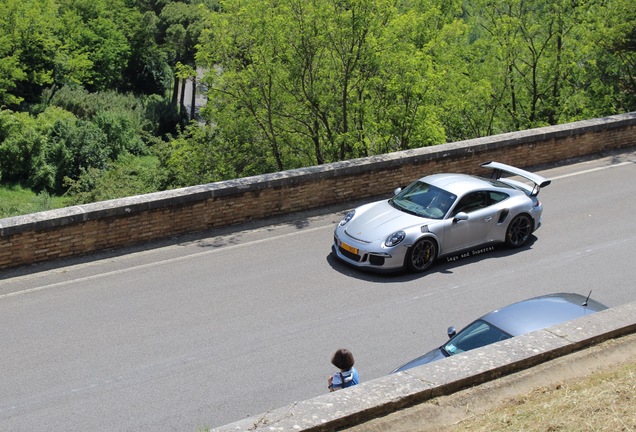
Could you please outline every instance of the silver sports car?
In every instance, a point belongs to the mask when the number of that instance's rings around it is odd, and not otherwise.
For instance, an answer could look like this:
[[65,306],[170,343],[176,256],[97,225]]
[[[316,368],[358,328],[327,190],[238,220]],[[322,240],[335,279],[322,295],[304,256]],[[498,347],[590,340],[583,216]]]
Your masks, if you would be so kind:
[[457,354],[484,346],[516,336],[542,329],[607,309],[605,305],[597,301],[590,299],[591,292],[587,297],[574,293],[559,293],[544,295],[525,300],[500,308],[485,315],[473,322],[457,333],[454,327],[449,327],[448,331],[449,341],[443,345],[395,369],[392,373],[403,371],[420,365],[427,364]]
[[[455,254],[482,246],[502,242],[514,248],[524,245],[532,233],[541,226],[542,205],[537,197],[540,189],[550,184],[550,180],[536,174],[498,162],[486,162],[480,166],[492,170],[491,178],[486,178],[462,174],[436,174],[423,177],[403,189],[397,189],[393,198],[360,206],[348,213],[335,229],[332,251],[334,255],[345,262],[358,267],[379,271],[393,271],[405,268],[416,273],[426,271],[438,257]],[[501,178],[504,173],[522,178]]]

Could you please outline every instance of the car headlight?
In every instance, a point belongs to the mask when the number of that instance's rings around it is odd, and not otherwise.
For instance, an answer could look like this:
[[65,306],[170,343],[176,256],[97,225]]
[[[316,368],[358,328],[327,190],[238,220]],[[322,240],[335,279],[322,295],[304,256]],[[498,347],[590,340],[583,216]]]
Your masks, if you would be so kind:
[[386,239],[385,244],[388,247],[393,247],[397,245],[403,241],[407,234],[403,231],[399,231],[392,234]]
[[355,214],[355,210],[353,210],[346,214],[347,215],[343,218],[339,224],[339,226],[343,226],[347,224],[354,216]]

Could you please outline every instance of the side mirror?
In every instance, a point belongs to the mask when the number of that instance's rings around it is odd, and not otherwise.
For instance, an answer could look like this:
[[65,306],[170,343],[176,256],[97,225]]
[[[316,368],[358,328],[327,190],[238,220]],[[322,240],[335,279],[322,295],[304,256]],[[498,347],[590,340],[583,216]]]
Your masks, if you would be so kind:
[[452,326],[447,329],[447,332],[449,339],[456,335],[456,330],[454,326]]
[[463,212],[459,212],[454,216],[453,221],[455,223],[459,221],[465,221],[469,218],[467,213]]
[[396,188],[394,191],[394,195],[395,195],[399,194],[402,190],[402,188],[400,187]]

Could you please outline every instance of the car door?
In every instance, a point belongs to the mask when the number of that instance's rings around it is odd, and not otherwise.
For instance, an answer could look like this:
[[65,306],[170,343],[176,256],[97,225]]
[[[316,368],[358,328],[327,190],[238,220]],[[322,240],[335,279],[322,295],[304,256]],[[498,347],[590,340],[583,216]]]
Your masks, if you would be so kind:
[[[491,230],[496,226],[497,222],[495,213],[499,210],[493,204],[489,191],[475,191],[468,194],[461,198],[456,205],[445,222],[443,254],[453,253],[479,245],[487,242],[490,237]],[[468,220],[456,220],[455,216],[460,212],[468,215]]]

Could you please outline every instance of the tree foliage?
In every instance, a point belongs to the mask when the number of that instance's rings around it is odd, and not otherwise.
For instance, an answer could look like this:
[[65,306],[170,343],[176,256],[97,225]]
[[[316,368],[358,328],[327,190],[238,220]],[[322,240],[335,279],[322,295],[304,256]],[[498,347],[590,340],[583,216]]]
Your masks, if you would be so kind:
[[404,1],[251,0],[225,0],[220,12],[209,12],[196,60],[209,71],[205,78],[209,99],[203,115],[216,131],[216,145],[242,152],[242,147],[224,142],[248,130],[250,139],[267,152],[260,154],[263,169],[279,170],[334,161],[558,123],[634,109],[634,12],[626,0],[539,1],[505,0],[440,1],[436,0]]
[[[58,195],[64,194],[80,202],[313,165],[636,110],[636,10],[629,0],[308,0],[3,0],[0,4],[0,181]],[[208,102],[195,122],[195,106],[185,113],[185,83],[192,83],[192,99],[203,89]]]
[[263,0],[248,2],[230,0],[222,3],[223,13],[210,13],[198,54],[198,63],[211,70],[204,80],[210,92],[205,114],[225,138],[238,121],[252,131],[252,138],[263,144],[269,156],[264,165],[279,170],[346,159],[443,142],[445,137],[439,118],[439,110],[433,103],[440,99],[436,85],[439,78],[432,64],[430,45],[444,42],[447,36],[446,28],[455,24],[457,16],[442,11],[449,3],[435,0],[419,6],[419,11],[397,8],[394,1],[361,0],[340,2],[321,0],[309,2],[294,0],[277,1]]

